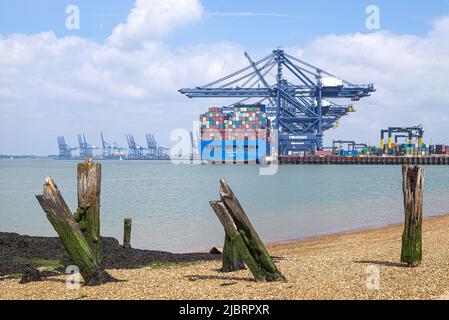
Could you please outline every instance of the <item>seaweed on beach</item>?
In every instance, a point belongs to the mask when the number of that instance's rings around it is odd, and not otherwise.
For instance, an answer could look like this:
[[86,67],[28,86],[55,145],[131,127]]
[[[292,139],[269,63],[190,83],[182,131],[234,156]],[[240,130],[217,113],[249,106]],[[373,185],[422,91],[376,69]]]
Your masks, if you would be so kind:
[[[65,272],[65,268],[72,263],[70,257],[64,248],[61,240],[56,237],[44,237],[20,235],[16,233],[4,233],[0,232],[0,279],[10,276],[18,275],[26,271],[31,267],[61,273]],[[138,268],[148,266],[158,266],[170,265],[180,263],[192,263],[196,261],[213,260],[221,259],[221,255],[206,253],[173,253],[161,251],[126,248],[120,245],[117,239],[110,237],[101,237],[102,249],[101,265],[106,269],[127,269]]]

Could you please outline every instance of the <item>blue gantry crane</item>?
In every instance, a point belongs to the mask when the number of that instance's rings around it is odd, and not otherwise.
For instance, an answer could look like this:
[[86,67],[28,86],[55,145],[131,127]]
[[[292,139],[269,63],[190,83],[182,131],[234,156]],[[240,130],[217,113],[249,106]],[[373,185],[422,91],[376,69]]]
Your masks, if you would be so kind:
[[353,84],[306,62],[286,53],[281,49],[276,49],[269,55],[257,61],[253,61],[247,52],[245,54],[249,65],[227,76],[200,87],[179,89],[180,92],[190,98],[237,98],[242,102],[251,99],[256,99],[267,104],[267,113],[273,117],[273,129],[277,131],[278,154],[284,155],[291,151],[311,151],[323,149],[323,132],[338,125],[338,120],[343,116],[356,110],[351,104],[341,105],[329,99],[348,99],[352,101],[357,101],[375,91],[373,84],[361,85]]
[[144,159],[144,152],[145,148],[136,143],[133,135],[131,134],[126,134],[126,138],[128,143],[129,148],[128,149],[128,158],[131,159]]
[[[417,138],[418,142],[418,146],[421,147],[423,143],[423,138],[424,132],[422,124],[414,126],[406,127],[390,127],[387,129],[381,129],[381,138],[380,147],[383,151],[387,146],[387,150],[391,150],[393,147],[393,134],[394,136],[395,143],[397,143],[399,138],[407,138],[407,144],[413,144],[413,138]],[[385,143],[385,135],[388,134],[388,140],[386,145]]]
[[79,134],[78,137],[79,146],[80,154],[80,159],[84,159],[87,157],[93,157],[93,150],[98,149],[98,147],[91,145],[87,142],[84,134]]
[[109,143],[105,140],[102,132],[100,132],[101,139],[102,143],[103,155],[102,154],[103,159],[117,159],[121,157],[123,152],[127,149],[125,148],[120,146],[117,142]]
[[148,155],[149,159],[156,159],[157,157],[157,149],[158,147],[157,142],[153,134],[149,133],[147,133],[146,136],[147,145],[148,149]]
[[59,136],[57,137],[59,152],[59,159],[64,160],[70,160],[72,157],[72,151],[78,149],[75,147],[70,147],[65,141],[65,137],[63,136]]

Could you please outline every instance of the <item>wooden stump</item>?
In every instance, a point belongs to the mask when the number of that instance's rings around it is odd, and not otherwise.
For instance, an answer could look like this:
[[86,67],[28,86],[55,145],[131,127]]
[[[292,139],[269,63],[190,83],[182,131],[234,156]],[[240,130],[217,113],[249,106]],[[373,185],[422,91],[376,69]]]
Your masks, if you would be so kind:
[[130,218],[125,218],[124,221],[124,230],[123,247],[126,248],[131,248],[130,242],[131,240],[131,235],[132,219]]
[[99,267],[96,257],[75,220],[71,212],[52,178],[48,177],[45,180],[43,194],[36,196],[48,219],[61,239],[71,258],[78,267],[86,285],[95,285],[116,280],[105,271]]
[[[248,266],[257,281],[264,281],[266,280],[263,274],[258,269],[257,263],[254,259],[246,246],[243,238],[239,232],[230,214],[224,204],[220,201],[210,201],[210,204],[220,221],[225,229],[226,236],[229,238],[228,242],[233,243],[234,252],[232,252],[234,261],[241,257]],[[222,269],[235,267],[235,265],[231,266],[228,265],[229,261],[223,256],[223,265]]]
[[238,259],[242,258],[254,276],[257,281],[267,281],[286,280],[284,276],[279,272],[271,257],[265,247],[259,236],[253,227],[243,209],[229,186],[224,179],[220,179],[220,191],[221,201],[213,201],[210,203],[220,221],[225,229],[226,238],[228,246],[228,251],[227,260],[223,255],[223,271],[228,266],[241,268],[241,263]]
[[101,181],[101,165],[97,163],[93,163],[91,158],[86,158],[84,163],[78,163],[77,174],[78,207],[75,215],[75,219],[84,235],[96,258],[99,259],[101,254],[100,227],[100,203]]
[[225,237],[223,249],[223,261],[221,271],[224,272],[231,272],[245,269],[245,265],[242,257],[237,247],[236,241],[231,237],[225,229]]
[[403,177],[403,189],[404,203],[405,221],[402,239],[401,262],[406,262],[410,267],[415,267],[420,265],[422,258],[422,226],[423,204],[424,171],[423,167],[419,166],[412,167],[405,165],[402,167]]

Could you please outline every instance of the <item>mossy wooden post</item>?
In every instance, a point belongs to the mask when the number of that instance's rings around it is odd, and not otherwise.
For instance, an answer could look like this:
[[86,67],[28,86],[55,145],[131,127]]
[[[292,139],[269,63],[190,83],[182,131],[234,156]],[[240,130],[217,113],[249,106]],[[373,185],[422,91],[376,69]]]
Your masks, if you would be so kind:
[[[221,271],[224,272],[231,272],[245,269],[244,261],[238,249],[235,241],[228,233],[225,229],[225,237],[223,249],[223,261]],[[211,205],[213,208],[212,202]]]
[[48,177],[45,180],[43,194],[36,196],[48,219],[58,234],[70,256],[74,262],[78,267],[86,285],[95,285],[116,280],[105,271],[101,269],[95,256],[73,216],[71,212],[52,178]]
[[266,281],[286,280],[284,276],[278,271],[276,266],[259,236],[255,230],[246,214],[232,190],[224,179],[220,179],[220,192],[221,200],[228,210],[232,217],[248,249],[255,260],[259,269],[264,273],[265,279]]
[[[225,206],[221,201],[210,201],[211,206],[225,229],[226,236],[229,237],[229,241],[233,244],[233,248],[235,248],[234,254],[234,258],[241,256],[244,261],[257,281],[263,281],[267,280],[262,270],[258,267],[257,263],[246,246],[242,236],[236,226],[234,222],[232,217]],[[225,263],[225,260],[222,261]]]
[[246,214],[229,186],[224,179],[220,179],[220,190],[221,202],[211,202],[211,205],[224,227],[229,241],[234,244],[234,249],[239,253],[257,281],[269,281],[286,280],[284,276],[278,271],[276,266],[257,233],[250,222]]
[[402,167],[403,179],[403,189],[404,203],[405,221],[402,239],[401,262],[406,262],[410,267],[415,267],[420,265],[422,258],[422,226],[423,204],[424,171],[423,167],[419,166],[412,167],[405,165]]
[[125,218],[124,221],[124,230],[123,247],[126,248],[131,248],[130,242],[131,240],[131,235],[132,219],[130,218]]
[[92,250],[97,259],[99,259],[101,252],[100,229],[100,203],[101,181],[101,165],[97,163],[93,163],[92,158],[87,157],[84,163],[79,163],[77,169],[78,208],[75,214],[75,219],[84,235]]

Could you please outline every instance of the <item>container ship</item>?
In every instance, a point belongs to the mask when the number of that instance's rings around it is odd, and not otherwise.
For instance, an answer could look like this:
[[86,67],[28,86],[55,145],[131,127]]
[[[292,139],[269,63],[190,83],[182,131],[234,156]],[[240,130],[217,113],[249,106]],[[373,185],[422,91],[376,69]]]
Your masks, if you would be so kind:
[[264,163],[271,154],[271,147],[274,141],[271,132],[271,122],[266,113],[266,106],[262,104],[236,104],[232,108],[218,107],[210,107],[206,113],[200,115],[201,148],[200,149],[201,159],[213,163]]

